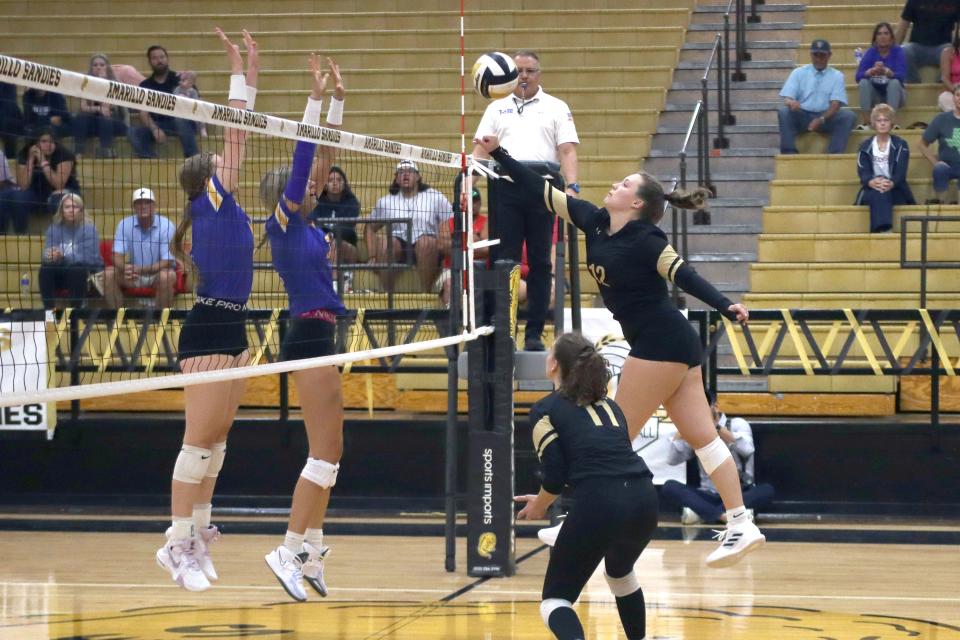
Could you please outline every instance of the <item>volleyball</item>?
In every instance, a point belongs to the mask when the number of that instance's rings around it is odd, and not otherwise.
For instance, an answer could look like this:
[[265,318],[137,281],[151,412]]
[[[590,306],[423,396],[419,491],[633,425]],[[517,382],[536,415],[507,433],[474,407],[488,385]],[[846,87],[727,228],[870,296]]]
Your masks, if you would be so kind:
[[489,52],[480,56],[474,64],[472,72],[476,91],[485,98],[496,99],[505,97],[512,93],[518,82],[518,71],[512,58],[504,53],[496,52]]

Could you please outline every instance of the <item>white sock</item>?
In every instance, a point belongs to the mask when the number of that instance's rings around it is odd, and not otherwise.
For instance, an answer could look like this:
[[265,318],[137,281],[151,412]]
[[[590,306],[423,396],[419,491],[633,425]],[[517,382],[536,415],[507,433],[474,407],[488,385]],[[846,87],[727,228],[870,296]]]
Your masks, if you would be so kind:
[[212,503],[207,503],[205,504],[195,504],[193,508],[193,518],[197,529],[207,529],[210,525],[211,521]]
[[741,506],[736,508],[727,510],[726,513],[728,526],[733,525],[741,524],[748,521],[747,510],[744,506]]
[[304,534],[300,534],[287,530],[283,545],[294,554],[299,554],[302,550],[304,539]]
[[195,527],[193,517],[172,517],[172,529],[170,535],[170,539],[185,539],[195,537]]
[[317,529],[309,528],[305,532],[305,541],[311,545],[318,549],[322,549],[323,541],[323,532],[322,528]]

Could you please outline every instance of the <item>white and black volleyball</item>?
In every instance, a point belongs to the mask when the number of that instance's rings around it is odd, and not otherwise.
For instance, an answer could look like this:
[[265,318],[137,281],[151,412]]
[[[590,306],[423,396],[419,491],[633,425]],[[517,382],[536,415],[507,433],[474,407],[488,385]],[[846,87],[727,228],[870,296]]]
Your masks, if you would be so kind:
[[489,52],[480,56],[474,64],[472,72],[476,91],[485,98],[492,99],[498,99],[508,96],[516,88],[518,81],[518,71],[512,57],[500,52]]

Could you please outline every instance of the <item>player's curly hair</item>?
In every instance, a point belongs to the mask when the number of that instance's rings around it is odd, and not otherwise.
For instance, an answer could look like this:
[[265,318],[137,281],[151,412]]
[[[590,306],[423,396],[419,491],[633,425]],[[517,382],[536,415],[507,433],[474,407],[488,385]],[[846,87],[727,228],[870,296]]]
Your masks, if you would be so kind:
[[597,402],[606,396],[609,374],[606,361],[591,342],[578,332],[562,334],[554,343],[552,353],[559,366],[561,383],[559,392],[582,407]]

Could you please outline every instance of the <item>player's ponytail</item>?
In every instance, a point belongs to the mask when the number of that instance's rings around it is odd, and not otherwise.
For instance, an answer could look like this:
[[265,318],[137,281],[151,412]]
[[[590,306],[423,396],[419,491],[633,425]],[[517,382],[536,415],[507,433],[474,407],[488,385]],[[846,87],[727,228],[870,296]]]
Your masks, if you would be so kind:
[[581,406],[597,402],[606,396],[609,374],[605,360],[592,343],[578,333],[566,333],[557,338],[553,347],[553,356],[558,363],[561,382],[560,393]]
[[177,226],[171,244],[171,251],[177,259],[195,274],[195,281],[199,282],[200,274],[190,255],[184,249],[185,238],[192,225],[191,202],[206,191],[208,181],[213,175],[215,169],[213,154],[206,152],[189,157],[185,160],[179,174],[179,181],[187,197],[183,215]]
[[690,192],[675,190],[669,194],[665,194],[662,184],[654,177],[646,172],[639,172],[642,179],[637,191],[637,197],[643,201],[643,206],[640,210],[640,218],[655,225],[662,219],[666,202],[681,209],[704,209],[708,198],[713,194],[707,189],[701,186]]

